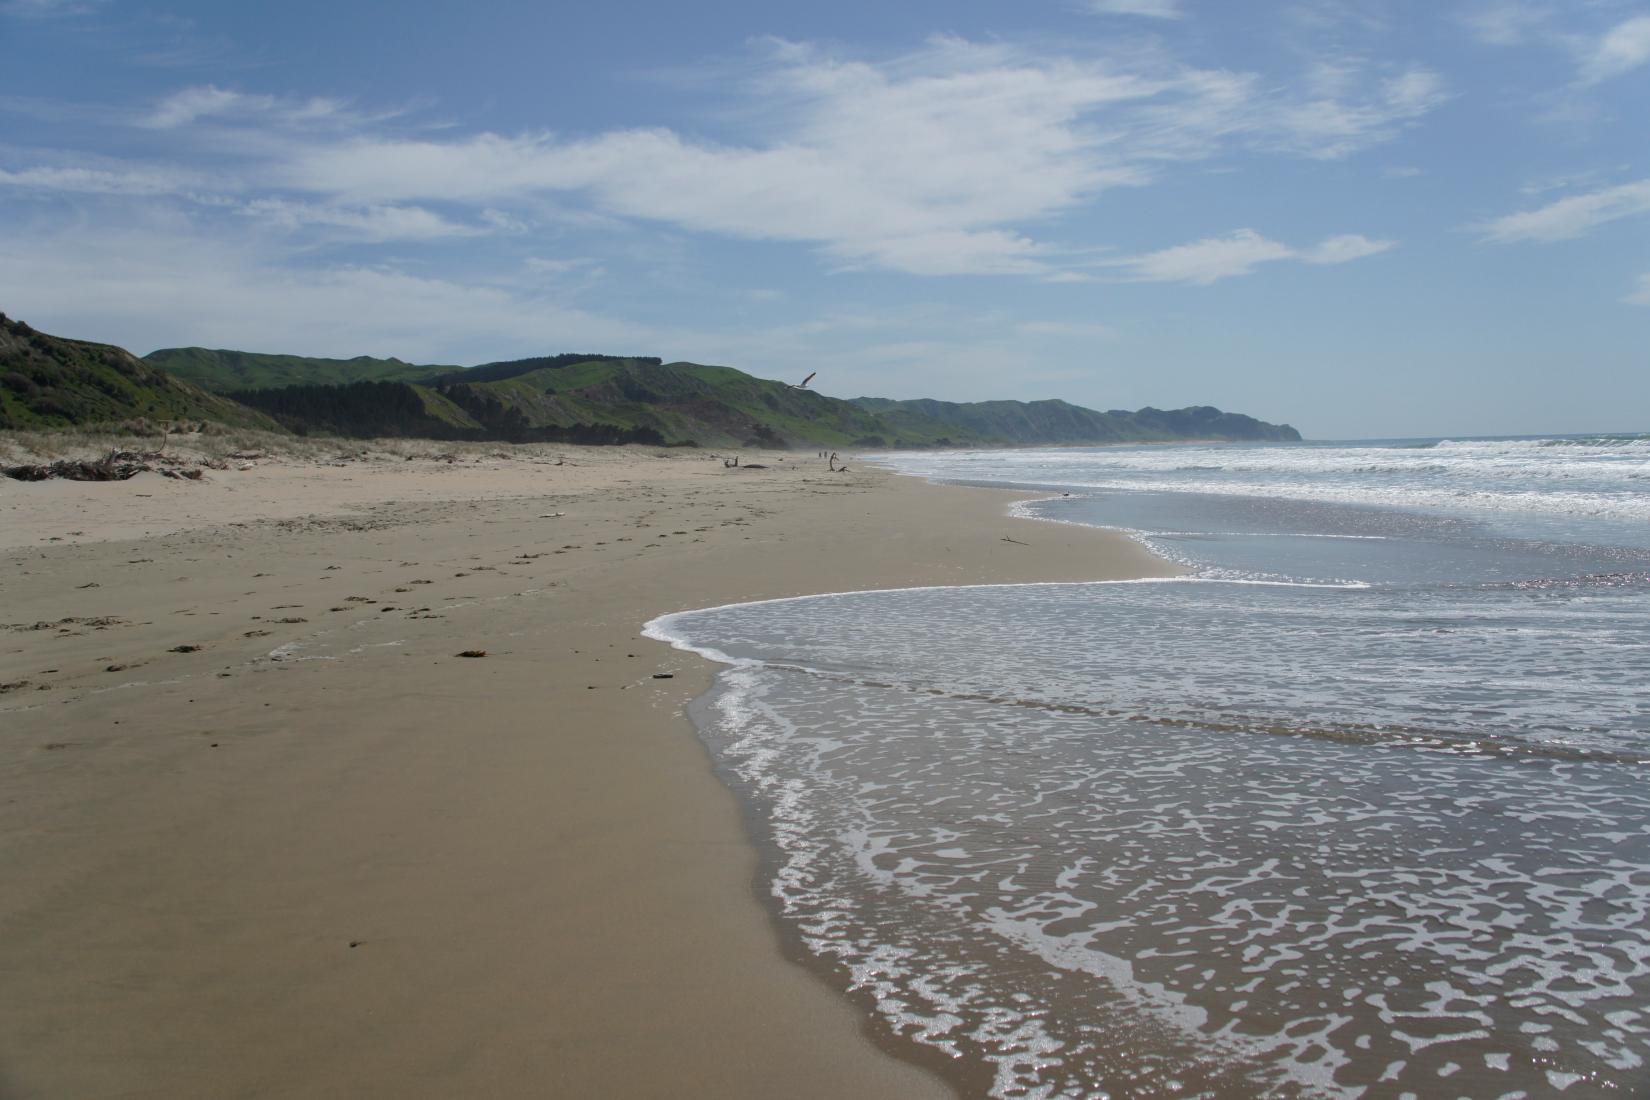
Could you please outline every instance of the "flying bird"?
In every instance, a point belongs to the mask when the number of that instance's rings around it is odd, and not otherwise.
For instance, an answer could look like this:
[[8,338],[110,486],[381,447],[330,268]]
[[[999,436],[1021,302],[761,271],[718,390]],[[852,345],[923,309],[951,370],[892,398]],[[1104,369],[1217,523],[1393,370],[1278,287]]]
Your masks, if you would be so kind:
[[809,383],[816,375],[817,371],[811,373],[799,384],[792,385],[790,388],[797,389],[805,389]]

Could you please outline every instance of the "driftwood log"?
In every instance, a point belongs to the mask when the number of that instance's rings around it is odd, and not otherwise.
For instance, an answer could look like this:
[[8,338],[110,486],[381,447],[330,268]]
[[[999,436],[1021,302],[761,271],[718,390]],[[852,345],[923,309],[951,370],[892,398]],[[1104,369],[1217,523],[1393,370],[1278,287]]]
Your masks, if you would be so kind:
[[[142,472],[156,471],[167,477],[199,480],[203,472],[198,466],[182,468],[183,460],[159,452],[139,453],[116,450],[97,460],[58,460],[48,464],[24,464],[0,468],[0,474],[17,481],[42,481],[56,478],[77,481],[121,481],[129,479]],[[210,463],[216,468],[223,468],[223,463]]]

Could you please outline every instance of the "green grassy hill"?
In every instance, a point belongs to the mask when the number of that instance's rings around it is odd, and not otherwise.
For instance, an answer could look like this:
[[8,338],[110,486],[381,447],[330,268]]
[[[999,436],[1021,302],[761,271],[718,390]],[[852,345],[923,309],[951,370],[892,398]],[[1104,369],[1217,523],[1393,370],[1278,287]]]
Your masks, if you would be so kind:
[[[927,399],[900,401],[870,398],[845,401],[720,366],[611,355],[565,354],[483,364],[469,369],[398,368],[421,372],[415,380],[376,377],[386,360],[298,360],[293,357],[256,356],[260,364],[275,360],[307,363],[311,377],[327,377],[355,363],[367,364],[345,384],[314,383],[227,391],[237,400],[266,412],[292,430],[366,437],[393,434],[438,438],[609,443],[630,442],[717,447],[739,446],[900,448],[1112,443],[1179,439],[1298,440],[1295,430],[1204,406],[1179,410],[1097,411],[1057,400],[956,403]],[[236,353],[214,353],[217,364],[233,363]],[[218,386],[226,375],[215,366]]]
[[278,426],[267,416],[195,386],[141,360],[119,347],[50,336],[0,314],[0,429],[48,429],[141,419],[160,421],[211,420],[225,425],[274,429]]
[[0,315],[0,427],[45,428],[140,418],[216,420],[221,423],[358,437],[401,436],[436,439],[694,445],[710,447],[885,448],[1084,444],[1182,439],[1299,440],[1295,429],[1208,407],[1098,411],[1057,400],[956,403],[933,400],[837,399],[727,367],[635,357],[575,353],[483,364],[469,369],[363,357],[345,360],[198,348],[161,349],[139,360],[117,347],[49,337]]
[[[468,371],[444,378],[438,390],[483,423],[514,426],[527,433],[537,428],[603,423],[625,429],[655,432],[668,443],[693,442],[702,446],[893,446],[882,419],[857,405],[722,366],[652,360],[602,358],[507,373],[504,363],[475,368],[478,375],[494,381],[471,382]],[[915,434],[904,446],[930,442],[933,434]]]
[[1149,407],[1132,412],[1125,410],[1097,411],[1058,400],[957,403],[925,399],[899,401],[880,398],[857,398],[854,403],[878,414],[896,431],[909,416],[919,418],[925,429],[938,424],[955,439],[999,444],[1040,445],[1145,442],[1191,439],[1250,441],[1300,441],[1299,432],[1287,425],[1275,425],[1241,414],[1224,412],[1211,406],[1195,406],[1177,410],[1161,410]]
[[362,355],[351,359],[332,359],[194,347],[159,349],[143,357],[144,361],[211,392],[226,394],[238,391],[270,389],[299,385],[342,384],[363,381],[393,381],[424,382],[460,368],[449,365],[414,365],[395,358],[381,359]]
[[494,363],[438,375],[428,383],[359,381],[344,385],[303,385],[272,389],[231,391],[235,399],[264,411],[295,431],[367,436],[394,433],[438,438],[589,442],[638,442],[698,446],[847,447],[925,446],[944,439],[947,429],[915,415],[905,416],[896,432],[879,416],[855,404],[727,368],[649,358],[573,354]]

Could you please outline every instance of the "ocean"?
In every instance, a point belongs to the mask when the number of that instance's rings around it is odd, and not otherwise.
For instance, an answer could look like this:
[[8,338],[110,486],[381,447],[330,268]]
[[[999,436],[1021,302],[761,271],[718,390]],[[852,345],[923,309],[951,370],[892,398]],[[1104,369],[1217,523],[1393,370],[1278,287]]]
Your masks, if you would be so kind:
[[705,609],[656,619],[648,632],[727,665],[693,715],[720,773],[745,803],[785,939],[874,1016],[886,1043],[927,1052],[970,1094],[1003,1097],[1574,1097],[1650,1095],[1650,435],[913,453],[880,456],[882,465],[935,480],[1025,488],[1028,517],[1124,530],[1189,571],[1169,580],[856,592]]

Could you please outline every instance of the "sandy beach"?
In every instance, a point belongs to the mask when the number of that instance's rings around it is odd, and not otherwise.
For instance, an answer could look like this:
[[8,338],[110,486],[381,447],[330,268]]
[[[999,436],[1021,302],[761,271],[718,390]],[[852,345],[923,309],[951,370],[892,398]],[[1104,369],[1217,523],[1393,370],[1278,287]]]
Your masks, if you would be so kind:
[[736,802],[714,775],[684,709],[711,684],[714,666],[638,635],[644,622],[667,611],[847,588],[1156,576],[1173,570],[1119,535],[1006,517],[1013,494],[925,484],[862,467],[837,475],[809,455],[745,455],[768,469],[726,469],[719,457],[692,451],[489,447],[442,459],[372,451],[323,459],[259,458],[191,481],[146,474],[122,483],[0,482],[0,1012],[0,1097],[365,1096],[945,1096],[942,1079],[875,1046],[857,1009],[780,949]]

